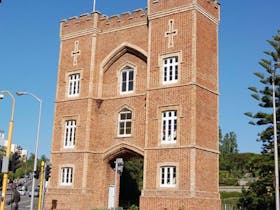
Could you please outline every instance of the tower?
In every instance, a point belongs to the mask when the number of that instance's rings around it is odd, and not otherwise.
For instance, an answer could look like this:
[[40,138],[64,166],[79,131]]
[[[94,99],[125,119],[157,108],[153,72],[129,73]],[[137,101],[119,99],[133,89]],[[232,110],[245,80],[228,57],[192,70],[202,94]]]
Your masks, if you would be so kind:
[[147,11],[137,10],[109,18],[97,12],[62,21],[60,37],[61,41],[57,85],[51,157],[52,167],[52,174],[47,192],[45,209],[83,209],[111,207],[118,204],[120,195],[120,175],[115,184],[114,161],[118,158],[123,158],[125,162],[132,157],[142,157],[144,162],[143,187],[140,198],[140,210],[176,210],[180,208],[191,210],[220,209],[220,202],[218,188],[218,38],[219,4],[212,0],[149,0]]
[[214,1],[198,1],[194,0],[162,1],[150,0],[148,8],[149,30],[149,49],[148,74],[147,109],[147,140],[145,146],[145,164],[144,187],[141,198],[141,208],[146,210],[161,209],[177,209],[181,208],[190,209],[219,209],[218,178],[218,151],[217,138],[218,116],[217,43],[219,12],[219,5]]

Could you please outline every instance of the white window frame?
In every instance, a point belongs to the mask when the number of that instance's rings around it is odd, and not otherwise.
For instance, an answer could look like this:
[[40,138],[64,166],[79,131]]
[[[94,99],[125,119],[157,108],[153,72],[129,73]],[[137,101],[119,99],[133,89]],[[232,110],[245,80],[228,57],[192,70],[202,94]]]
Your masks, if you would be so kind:
[[[127,66],[121,70],[120,75],[120,93],[123,94],[133,93],[134,92],[135,80],[135,72],[134,68],[130,67],[131,66]],[[132,82],[132,88],[133,89],[129,90],[130,86],[129,86]],[[132,79],[131,81],[129,77],[132,72]],[[127,75],[126,76],[126,78],[124,81],[123,74]],[[123,91],[123,84],[125,85],[125,89]]]
[[173,55],[175,56],[164,57],[162,60],[162,83],[165,84],[170,84],[177,83],[179,78],[179,56],[177,55]]
[[73,74],[69,74],[68,79],[68,96],[70,97],[79,96],[80,90],[80,86],[81,74],[79,73],[71,73]]
[[64,148],[74,148],[75,146],[76,137],[76,133],[77,121],[75,120],[67,120],[65,121],[64,142]]
[[172,188],[176,187],[177,181],[177,173],[176,166],[164,165],[166,166],[161,166],[160,169],[160,187]]
[[[119,113],[118,118],[118,136],[121,137],[128,137],[132,135],[132,112],[129,110],[125,108],[126,109],[122,109]],[[130,123],[130,133],[127,133],[127,129],[129,128],[128,126]],[[121,133],[121,128],[123,127],[123,133]],[[128,117],[128,114],[130,114],[130,118],[126,118]],[[122,116],[125,115],[125,116],[122,120]],[[122,125],[123,123],[123,126]]]
[[161,143],[164,144],[176,144],[177,140],[177,126],[178,128],[177,122],[178,124],[177,115],[177,111],[175,110],[170,110],[168,111],[163,111],[162,114],[161,133]]
[[73,167],[62,167],[61,170],[61,185],[66,186],[71,186],[73,183]]

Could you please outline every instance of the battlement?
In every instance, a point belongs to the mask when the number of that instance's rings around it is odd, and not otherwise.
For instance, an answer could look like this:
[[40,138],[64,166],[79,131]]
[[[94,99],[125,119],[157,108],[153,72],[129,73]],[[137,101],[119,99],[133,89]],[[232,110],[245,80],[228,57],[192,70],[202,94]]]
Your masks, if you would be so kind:
[[[203,0],[201,1],[206,1],[208,3],[212,3],[214,8],[219,8],[217,7],[221,4],[216,0]],[[168,3],[166,2],[165,1],[167,0],[163,1],[164,0],[150,0],[150,3],[153,4],[160,4],[164,5]],[[180,1],[182,2],[185,4],[189,3],[193,3],[196,1],[192,0],[182,0],[184,1]],[[180,5],[180,2],[179,0],[176,1],[179,2]]]
[[214,17],[218,19],[219,19],[219,13],[220,3],[216,0],[149,0],[149,14],[153,15],[154,14],[164,11],[172,9],[180,8],[185,7],[193,7],[197,5],[204,9],[205,10]]
[[[98,12],[89,13],[83,14],[78,17],[77,16],[68,18],[61,21],[61,35],[63,35],[80,31],[89,31],[93,30],[94,22],[94,18],[96,18],[97,26],[98,31],[111,30],[147,21],[147,9],[137,9],[132,12],[125,12],[119,15],[114,15],[110,17],[107,16]],[[217,20],[221,19],[220,18],[220,3],[216,0],[155,0],[149,0],[149,13],[154,14],[159,13],[166,10],[174,9],[182,7],[191,7],[196,5],[200,7],[205,14],[205,11]]]
[[197,0],[197,3],[204,9],[214,17],[219,20],[220,18],[220,3],[216,0]]
[[[97,23],[98,31],[108,30],[118,28],[116,27],[121,27],[140,22],[147,21],[147,10],[140,9],[136,9],[132,13],[128,12],[123,13],[119,15],[114,15],[110,17],[109,17],[98,12],[94,12],[90,14],[89,13],[83,14],[78,17],[76,16],[65,19],[61,21],[61,34],[64,35],[69,33],[73,33],[78,31],[89,30],[93,29],[94,21],[94,17],[98,18],[97,19]],[[98,15],[93,15],[96,14]]]
[[71,17],[67,19],[63,19],[60,23],[61,30],[61,34],[66,34],[75,32],[85,30],[90,29],[93,27],[94,19],[92,14],[86,13],[84,14],[83,14],[78,17],[77,16]]
[[106,16],[100,16],[98,23],[98,28],[101,30],[106,30],[113,29],[118,27],[122,27],[128,25],[145,21],[147,21],[147,14],[146,10],[140,9],[136,9],[138,10],[134,10],[131,14],[130,12],[125,12],[119,15],[115,15],[110,17]]

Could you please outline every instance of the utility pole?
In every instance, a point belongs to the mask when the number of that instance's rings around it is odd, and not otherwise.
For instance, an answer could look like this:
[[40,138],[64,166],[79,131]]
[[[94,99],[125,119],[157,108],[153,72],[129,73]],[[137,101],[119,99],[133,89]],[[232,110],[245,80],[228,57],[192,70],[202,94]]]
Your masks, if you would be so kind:
[[[4,97],[5,96],[1,95],[5,93],[9,95],[12,100],[12,109],[11,118],[9,123],[8,140],[7,144],[6,155],[4,159],[7,162],[9,162],[9,160],[11,152],[12,137],[13,133],[14,121],[14,116],[15,100],[14,96],[8,91],[0,91],[0,98],[3,99]],[[3,210],[4,210],[5,206],[6,193],[7,189],[8,175],[9,170],[8,169],[10,167],[8,167],[7,168],[7,170],[3,171],[2,191],[1,200],[1,204],[0,209]],[[8,165],[8,163],[6,163],[6,165],[7,167]]]
[[40,176],[40,188],[39,193],[38,206],[38,210],[41,210],[42,196],[43,188],[44,176],[45,172],[44,174],[45,167],[45,163],[42,159],[41,163]]

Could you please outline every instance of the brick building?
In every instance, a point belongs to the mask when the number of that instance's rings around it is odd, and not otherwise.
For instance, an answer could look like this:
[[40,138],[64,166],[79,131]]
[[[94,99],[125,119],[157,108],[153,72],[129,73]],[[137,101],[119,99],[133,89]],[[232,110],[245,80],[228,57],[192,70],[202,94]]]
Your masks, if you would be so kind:
[[[135,10],[132,14],[124,13],[118,16],[107,17],[97,12],[70,18],[61,22],[60,40],[61,39],[57,84],[51,155],[52,173],[45,200],[45,209],[74,210],[86,210],[111,207],[114,194],[114,161],[118,158],[128,159],[133,156],[142,157],[144,161],[143,187],[140,198],[140,210],[220,210],[220,202],[218,187],[218,41],[219,3],[213,0],[148,0],[147,10]],[[117,179],[117,192],[116,206],[119,202],[120,178],[118,174]]]

